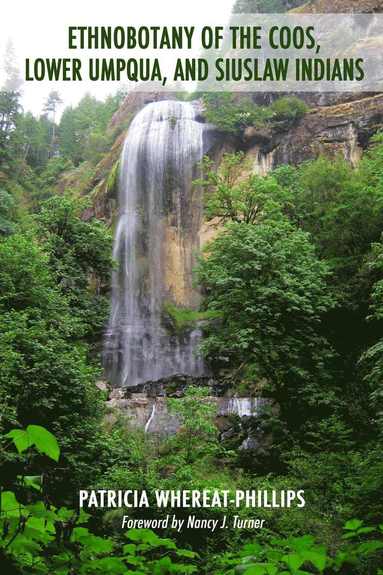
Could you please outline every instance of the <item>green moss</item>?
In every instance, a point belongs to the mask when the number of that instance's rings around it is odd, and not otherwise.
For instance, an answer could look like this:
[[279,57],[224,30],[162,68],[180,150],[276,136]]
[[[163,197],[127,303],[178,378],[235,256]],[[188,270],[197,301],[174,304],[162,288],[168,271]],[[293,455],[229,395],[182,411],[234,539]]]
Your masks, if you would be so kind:
[[106,191],[107,195],[109,196],[114,195],[117,191],[118,184],[118,180],[120,164],[120,160],[117,160],[112,167],[107,178]]
[[211,310],[207,311],[199,311],[184,307],[177,306],[173,303],[168,301],[163,305],[164,318],[172,327],[177,333],[193,328],[197,322],[217,318],[219,313]]

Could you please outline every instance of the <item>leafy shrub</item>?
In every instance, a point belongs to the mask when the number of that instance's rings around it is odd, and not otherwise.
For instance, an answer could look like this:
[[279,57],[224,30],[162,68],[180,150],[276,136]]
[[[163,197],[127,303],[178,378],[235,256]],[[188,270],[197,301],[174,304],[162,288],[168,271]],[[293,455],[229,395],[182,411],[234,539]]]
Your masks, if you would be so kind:
[[10,193],[3,189],[0,189],[0,234],[7,235],[11,233],[14,229],[14,225],[13,220],[15,216],[16,207],[16,203],[14,197]]
[[[140,574],[144,575],[191,574],[197,570],[193,563],[198,554],[186,549],[179,549],[172,540],[160,537],[149,529],[132,529],[126,532],[126,543],[118,544],[110,538],[93,534],[86,526],[90,516],[86,512],[63,507],[57,508],[42,497],[42,476],[29,476],[21,475],[18,481],[18,496],[11,490],[4,491],[0,484],[0,527],[2,534],[0,541],[0,560],[7,573],[38,575],[49,574],[66,575],[77,573],[84,575],[106,574],[115,575]],[[14,444],[20,455],[35,447],[39,452],[56,461],[60,458],[60,449],[54,436],[43,427],[31,425],[24,429],[13,429],[6,435]]]
[[196,327],[197,323],[218,317],[217,313],[209,311],[200,311],[178,306],[169,301],[170,302],[165,302],[164,307],[165,322],[170,321],[172,329],[179,333],[190,330]]
[[[203,346],[208,356],[229,360],[235,365],[254,363],[258,366],[259,376],[275,381],[279,367],[295,371],[294,379],[305,378],[309,349],[318,351],[324,345],[317,333],[316,326],[320,324],[320,317],[332,304],[332,299],[326,288],[327,266],[315,257],[314,249],[305,233],[295,229],[287,220],[266,220],[256,225],[241,223],[232,223],[207,247],[206,258],[199,263],[198,276],[206,294],[204,304],[208,310],[221,312],[221,323],[210,327]],[[299,350],[301,350],[303,363],[300,368]]]
[[210,392],[209,387],[199,387],[189,386],[185,391],[184,397],[177,399],[168,398],[167,403],[170,412],[178,416],[182,425],[180,430],[176,435],[172,443],[174,448],[178,451],[178,455],[184,459],[186,464],[190,464],[196,461],[205,455],[216,451],[218,447],[218,431],[214,421],[216,414],[216,404],[209,398]]
[[[311,573],[324,573],[331,575],[338,573],[366,573],[377,574],[381,573],[378,566],[382,557],[383,541],[383,524],[377,529],[365,525],[359,519],[353,519],[346,522],[344,527],[342,548],[335,555],[331,555],[326,547],[316,542],[313,537],[307,535],[299,537],[277,538],[272,536],[266,545],[255,542],[245,544],[237,553],[228,553],[217,559],[218,570],[212,571],[216,575],[309,575]],[[373,533],[376,538],[369,538]],[[368,571],[358,571],[364,568]]]
[[276,99],[270,106],[273,115],[272,120],[282,121],[286,120],[292,123],[296,121],[302,117],[306,113],[307,109],[306,104],[300,99],[294,96],[287,96]]
[[99,338],[102,334],[109,308],[109,298],[106,293],[112,266],[112,237],[110,232],[102,222],[95,219],[88,221],[84,221],[81,216],[87,204],[86,201],[67,197],[55,196],[42,203],[40,211],[36,217],[39,237],[48,256],[48,265],[54,277],[59,290],[69,304],[72,312],[78,321],[79,329],[82,336],[92,340]]
[[253,224],[273,214],[275,216],[287,212],[292,200],[290,190],[280,186],[277,179],[272,174],[263,178],[252,173],[250,163],[245,157],[243,153],[224,154],[218,170],[213,169],[213,163],[208,157],[204,158],[203,166],[205,177],[197,182],[205,189],[204,200],[205,212],[208,219],[218,219],[219,224],[230,221]]
[[[0,243],[0,311],[2,319],[0,323],[0,401],[4,409],[1,420],[1,428],[6,431],[13,424],[26,425],[33,422],[46,426],[57,434],[62,445],[64,457],[58,476],[52,471],[52,489],[73,492],[73,482],[82,481],[91,473],[98,472],[89,466],[96,453],[100,456],[104,448],[100,440],[101,432],[99,423],[102,412],[101,395],[94,384],[98,369],[89,361],[87,348],[81,340],[85,330],[79,316],[73,317],[69,303],[71,293],[77,303],[83,292],[87,303],[89,297],[84,286],[82,293],[73,278],[79,279],[79,271],[83,270],[73,252],[74,244],[69,248],[62,240],[62,236],[53,235],[51,247],[59,245],[70,257],[63,259],[57,269],[57,278],[62,274],[68,279],[62,290],[69,289],[70,293],[63,294],[57,284],[53,263],[31,232],[24,235],[18,233],[5,238]],[[90,242],[81,247],[87,266],[92,265]],[[70,261],[75,267],[65,268],[64,263]],[[74,275],[65,276],[65,269]],[[12,468],[6,471],[12,476]]]

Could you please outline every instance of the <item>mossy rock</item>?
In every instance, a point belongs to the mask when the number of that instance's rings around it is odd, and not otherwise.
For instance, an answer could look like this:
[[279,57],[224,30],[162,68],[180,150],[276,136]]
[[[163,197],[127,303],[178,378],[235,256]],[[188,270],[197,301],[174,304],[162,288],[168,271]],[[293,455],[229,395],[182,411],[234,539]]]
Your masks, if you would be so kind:
[[199,311],[184,307],[178,306],[168,300],[163,307],[163,315],[165,324],[173,331],[178,334],[185,333],[195,328],[198,323],[219,317],[219,313],[213,310],[205,311]]
[[118,183],[120,167],[120,159],[118,159],[113,165],[108,175],[106,183],[106,197],[116,197],[118,189]]

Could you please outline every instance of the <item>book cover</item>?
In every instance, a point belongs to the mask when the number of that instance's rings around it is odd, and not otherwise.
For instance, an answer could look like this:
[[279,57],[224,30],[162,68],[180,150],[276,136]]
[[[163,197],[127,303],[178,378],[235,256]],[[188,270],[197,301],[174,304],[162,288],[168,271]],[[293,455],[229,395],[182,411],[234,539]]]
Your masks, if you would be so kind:
[[0,22],[0,567],[1,575],[383,575],[383,60],[383,0],[254,0],[102,2],[5,1]]

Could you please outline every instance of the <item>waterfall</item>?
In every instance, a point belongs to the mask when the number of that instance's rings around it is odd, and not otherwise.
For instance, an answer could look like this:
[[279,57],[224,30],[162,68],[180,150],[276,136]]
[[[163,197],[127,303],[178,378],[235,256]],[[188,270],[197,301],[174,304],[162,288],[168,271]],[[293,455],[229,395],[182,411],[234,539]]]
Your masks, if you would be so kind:
[[113,256],[117,263],[112,282],[112,308],[105,338],[104,365],[114,386],[131,386],[180,374],[198,376],[204,373],[203,363],[197,352],[200,336],[198,329],[177,333],[166,320],[166,303],[193,308],[198,302],[198,295],[192,286],[192,272],[199,246],[199,232],[202,216],[201,190],[193,187],[192,182],[198,175],[198,166],[203,154],[204,124],[198,121],[198,109],[191,102],[161,101],[146,105],[134,118],[129,128],[122,152],[120,174],[120,212],[115,234]]
[[261,409],[264,401],[260,398],[244,398],[234,397],[229,399],[227,404],[224,410],[221,410],[221,413],[225,413],[225,415],[237,415],[242,418],[243,417],[249,417],[258,415]]
[[273,169],[274,165],[274,161],[275,149],[267,153],[263,152],[257,144],[251,151],[254,158],[253,167],[253,172],[260,176],[265,176]]
[[152,408],[152,410],[150,416],[145,425],[144,430],[145,433],[148,433],[149,429],[150,426],[152,422],[156,412],[156,404],[155,399]]

